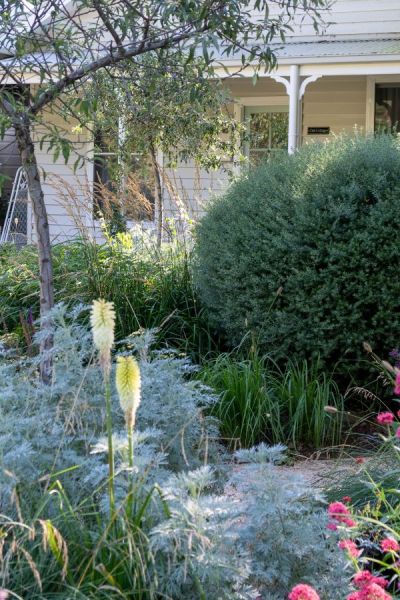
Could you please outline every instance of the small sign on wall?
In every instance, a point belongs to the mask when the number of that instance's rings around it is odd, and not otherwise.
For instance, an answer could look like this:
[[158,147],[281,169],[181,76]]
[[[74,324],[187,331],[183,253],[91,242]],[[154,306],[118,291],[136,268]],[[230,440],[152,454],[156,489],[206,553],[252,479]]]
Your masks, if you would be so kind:
[[330,133],[330,128],[329,126],[327,127],[308,127],[307,130],[307,134],[310,135],[329,135]]

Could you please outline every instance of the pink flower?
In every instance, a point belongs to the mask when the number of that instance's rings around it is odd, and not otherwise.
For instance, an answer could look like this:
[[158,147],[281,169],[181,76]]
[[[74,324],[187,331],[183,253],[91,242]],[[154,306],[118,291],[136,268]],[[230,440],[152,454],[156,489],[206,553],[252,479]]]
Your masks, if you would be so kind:
[[319,596],[315,589],[310,586],[306,584],[297,584],[291,591],[288,596],[288,600],[320,600]]
[[348,540],[343,540],[339,541],[338,545],[340,549],[347,551],[350,557],[355,558],[359,557],[361,553],[361,552],[357,547],[354,541],[347,539]]
[[394,392],[394,394],[400,396],[400,372],[399,370],[396,374]]
[[357,524],[353,519],[347,518],[345,519],[343,519],[343,523],[348,526],[348,527],[353,528],[357,526]]
[[337,531],[338,527],[336,524],[332,523],[328,523],[326,527],[329,530],[333,531]]
[[392,597],[380,586],[376,583],[372,582],[359,591],[359,600],[392,600]]
[[346,525],[349,527],[355,527],[357,522],[350,518],[350,514],[351,514],[349,509],[346,505],[341,502],[334,502],[329,505],[328,510],[328,514],[333,520]]
[[346,505],[341,502],[333,502],[329,505],[328,509],[328,513],[331,517],[336,518],[341,516],[342,515],[347,515],[351,514],[349,509]]
[[347,600],[392,600],[392,597],[380,586],[374,582],[372,582],[363,587],[361,590],[354,592],[347,596]]
[[380,545],[382,550],[385,552],[398,552],[400,548],[400,546],[398,542],[393,538],[389,537],[382,540]]
[[347,504],[351,504],[352,500],[353,499],[349,496],[344,496],[342,499],[343,502]]
[[378,414],[376,419],[379,424],[382,425],[390,425],[394,422],[394,417],[393,413],[389,412],[383,412]]
[[387,588],[388,582],[384,577],[375,576],[367,570],[357,572],[353,579],[353,583],[357,588],[362,589],[371,583],[374,583],[379,586],[383,588]]
[[2,589],[0,589],[0,600],[7,600],[7,599],[9,596],[8,592],[6,590]]
[[363,464],[365,462],[365,458],[360,456],[358,457],[356,457],[355,460],[357,464]]
[[400,438],[400,428],[399,426],[396,430],[395,435],[396,438]]

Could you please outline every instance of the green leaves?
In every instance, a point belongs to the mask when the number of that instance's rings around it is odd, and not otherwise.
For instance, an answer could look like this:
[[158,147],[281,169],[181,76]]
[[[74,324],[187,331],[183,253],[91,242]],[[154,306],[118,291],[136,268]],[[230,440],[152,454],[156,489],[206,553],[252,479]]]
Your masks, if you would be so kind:
[[[151,57],[144,57],[134,65],[125,66],[112,72],[113,79],[97,74],[87,96],[88,100],[97,99],[98,103],[95,125],[104,138],[108,138],[109,150],[120,153],[121,159],[128,164],[131,152],[148,153],[153,145],[164,152],[168,164],[176,164],[179,159],[188,160],[192,158],[207,168],[218,168],[224,160],[237,150],[236,142],[238,131],[241,127],[226,110],[230,98],[217,81],[211,80],[212,72],[204,58],[196,57],[189,63],[185,54],[171,51],[162,51]],[[211,61],[212,53],[206,56]],[[124,131],[121,137],[121,124]]]
[[[256,337],[263,351],[270,352],[283,361],[291,357],[312,359],[320,355],[324,364],[337,369],[347,377],[347,368],[354,374],[359,371],[358,381],[365,376],[362,343],[367,339],[379,355],[384,356],[398,344],[399,328],[388,315],[400,313],[400,286],[397,274],[400,257],[397,228],[400,218],[400,150],[398,140],[389,137],[367,138],[331,140],[329,144],[303,148],[293,157],[277,157],[245,176],[212,206],[199,225],[197,239],[198,268],[196,272],[202,298],[216,327],[225,334],[231,345],[238,344],[250,332]],[[283,293],[276,298],[277,290],[282,286]]]

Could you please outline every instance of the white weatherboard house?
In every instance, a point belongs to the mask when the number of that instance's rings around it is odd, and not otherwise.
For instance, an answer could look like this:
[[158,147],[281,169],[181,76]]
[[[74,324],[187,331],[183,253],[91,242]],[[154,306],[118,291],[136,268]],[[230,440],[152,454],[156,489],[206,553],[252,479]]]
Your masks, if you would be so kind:
[[[232,107],[236,118],[248,122],[251,139],[246,150],[252,160],[277,148],[287,148],[290,153],[303,144],[328,138],[343,131],[368,133],[383,128],[400,128],[400,0],[336,0],[325,18],[327,26],[317,35],[310,23],[298,21],[283,43],[277,44],[278,68],[268,76],[263,76],[253,85],[251,68],[227,82],[235,102]],[[198,172],[193,164],[181,164],[171,176],[183,187],[190,214],[197,216],[209,195],[218,191],[225,185],[231,165],[217,173]],[[75,173],[61,158],[54,163],[46,148],[36,147],[39,164],[46,173],[61,176],[68,186],[79,195],[94,179],[94,141],[88,135],[77,133],[76,137],[77,147],[89,160]],[[52,236],[53,240],[63,240],[76,234],[76,226],[57,185],[47,176],[44,186]],[[13,132],[9,131],[0,145],[0,173],[15,177],[18,167],[18,158],[13,139]],[[32,240],[34,236],[30,207],[28,201],[18,227],[23,239]],[[3,192],[0,203],[0,225],[4,224],[5,213],[11,192],[9,185]],[[93,212],[89,206],[84,219],[88,227],[93,227]],[[239,65],[232,59],[224,63],[234,74]]]

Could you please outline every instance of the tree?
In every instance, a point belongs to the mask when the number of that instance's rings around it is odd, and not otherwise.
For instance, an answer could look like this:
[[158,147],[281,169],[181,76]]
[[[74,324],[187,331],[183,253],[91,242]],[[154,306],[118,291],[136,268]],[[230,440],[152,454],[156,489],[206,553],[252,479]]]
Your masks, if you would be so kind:
[[[200,52],[211,70],[217,54],[227,57],[240,54],[243,67],[254,63],[257,68],[271,68],[275,63],[275,57],[269,43],[276,35],[284,35],[289,28],[294,12],[301,8],[316,24],[320,18],[319,10],[325,6],[325,0],[166,0],[52,0],[0,0],[0,38],[2,46],[9,51],[10,57],[0,62],[0,85],[11,84],[24,85],[33,79],[38,85],[30,86],[26,98],[13,97],[5,86],[0,93],[0,132],[11,126],[15,129],[22,165],[26,173],[35,222],[39,254],[41,294],[40,302],[43,325],[49,333],[43,336],[42,351],[51,348],[50,322],[46,318],[54,303],[52,266],[49,229],[40,171],[36,159],[32,133],[38,125],[47,130],[42,138],[68,161],[71,151],[69,140],[46,122],[42,112],[50,105],[54,111],[61,107],[72,115],[79,111],[89,115],[94,108],[85,96],[85,87],[95,74],[112,68],[137,62],[145,55],[172,48],[181,61],[192,62]],[[42,378],[48,380],[51,373],[51,362],[42,361]],[[275,17],[269,10],[273,3],[279,8]],[[261,15],[255,19],[254,11]]]
[[114,180],[123,195],[123,186],[118,186],[118,181],[123,181],[126,174],[125,164],[129,166],[131,154],[138,153],[150,159],[155,192],[155,207],[158,243],[161,244],[163,227],[162,181],[165,175],[157,159],[158,151],[162,150],[167,166],[176,166],[177,162],[192,159],[207,170],[220,168],[224,161],[233,158],[238,151],[240,135],[243,128],[228,111],[228,104],[231,100],[220,81],[213,80],[211,70],[202,58],[196,58],[191,63],[181,62],[174,52],[163,51],[153,56],[145,56],[140,63],[114,69],[105,75],[95,76],[92,83],[92,97],[98,99],[98,108],[94,125],[109,141],[109,149],[119,157],[114,166]]

